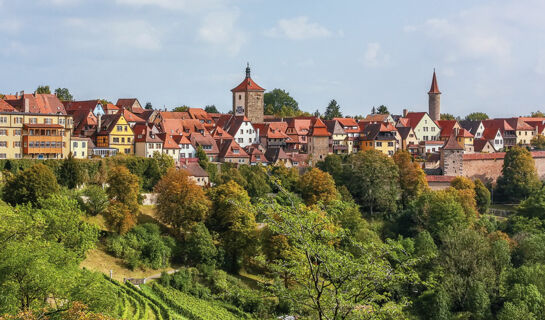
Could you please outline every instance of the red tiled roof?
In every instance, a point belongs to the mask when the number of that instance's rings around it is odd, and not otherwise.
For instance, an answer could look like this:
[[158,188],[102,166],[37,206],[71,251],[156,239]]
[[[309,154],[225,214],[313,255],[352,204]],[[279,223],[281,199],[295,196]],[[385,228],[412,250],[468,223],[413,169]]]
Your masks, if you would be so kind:
[[222,158],[249,158],[249,156],[239,144],[233,139],[229,139],[221,141],[221,146],[219,146],[220,151],[219,153],[219,157]]
[[163,149],[179,149],[180,147],[173,139],[171,135],[163,133],[159,134],[158,133],[158,137],[163,141]]
[[457,137],[471,138],[475,136],[474,135],[470,133],[470,132],[465,129],[460,129],[462,130],[459,130]]
[[457,122],[456,120],[439,120],[435,123],[440,127],[441,131],[440,136],[443,137],[450,137],[451,133],[452,134],[454,126],[458,123]]
[[100,102],[101,101],[94,99],[96,100],[78,101],[66,101],[62,102],[65,107],[66,111],[70,113],[79,110],[86,110],[93,111],[95,108]]
[[434,71],[432,81],[431,87],[429,93],[438,94],[442,93],[439,91],[437,82],[435,70]]
[[25,106],[27,100],[28,102],[28,112],[32,113],[47,114],[61,114],[65,115],[66,111],[63,104],[55,95],[51,94],[24,94],[17,99],[11,100],[6,99],[5,101],[20,112],[25,112]]
[[0,99],[0,111],[3,112],[15,112],[16,110],[15,108],[3,100]]
[[[476,152],[480,152],[483,150],[487,143],[491,143],[486,139],[474,139],[474,151]],[[493,146],[492,147],[493,149]]]
[[222,128],[223,127],[216,126],[210,133],[214,139],[232,139],[233,137]]
[[182,165],[182,169],[186,170],[189,176],[198,177],[207,177],[209,176],[206,170],[204,170],[198,163],[192,162]]
[[160,113],[160,117],[163,119],[191,119],[191,117],[188,112],[181,112],[165,111],[161,111]]
[[133,113],[130,111],[126,109],[122,109],[123,111],[123,116],[124,116],[126,121],[129,122],[141,123],[145,123],[147,122],[143,119],[137,116]]
[[482,121],[483,125],[485,128],[494,127],[499,128],[502,133],[505,131],[514,131],[515,129],[504,119],[488,119]]
[[351,118],[334,118],[332,119],[337,121],[342,125],[340,126],[347,127],[353,127],[358,126],[358,124],[355,119]]
[[265,89],[261,87],[250,78],[252,77],[247,77],[236,87],[231,90],[233,92],[237,92],[256,91],[261,91],[261,92],[265,91]]
[[[260,150],[259,145],[250,145],[245,147],[244,149],[246,152],[250,157],[250,162],[252,163],[256,163],[260,162],[261,163],[265,163],[265,164],[269,162],[264,153]],[[259,157],[259,159],[256,158]]]
[[361,121],[372,122],[385,122],[386,120],[389,116],[389,114],[368,114],[365,119]]
[[163,141],[156,134],[152,134],[153,127],[147,124],[135,124],[133,128],[134,138],[135,142],[153,142],[158,143]]
[[491,126],[484,129],[482,136],[483,138],[489,140],[495,139],[497,133],[499,130],[501,135],[501,131],[499,127],[493,126]]
[[112,110],[116,111],[119,110],[119,106],[118,108],[116,105],[109,103],[105,106],[103,106],[103,108],[105,111]]
[[443,147],[444,150],[463,150],[464,148],[459,144],[454,136],[455,135],[451,135]]
[[425,112],[408,112],[405,118],[408,119],[407,124],[407,126],[409,126],[414,129],[425,115],[428,114]]
[[[117,107],[122,108],[128,109],[132,112],[136,114],[140,114],[140,113],[144,112],[144,109],[138,106],[134,107],[132,106],[139,100],[135,98],[129,98],[127,99],[118,99],[117,103],[116,104]],[[137,105],[140,105],[139,101]]]
[[331,134],[327,131],[327,127],[326,126],[320,118],[316,118],[313,123],[311,131],[309,135],[314,136],[318,136],[329,137]]

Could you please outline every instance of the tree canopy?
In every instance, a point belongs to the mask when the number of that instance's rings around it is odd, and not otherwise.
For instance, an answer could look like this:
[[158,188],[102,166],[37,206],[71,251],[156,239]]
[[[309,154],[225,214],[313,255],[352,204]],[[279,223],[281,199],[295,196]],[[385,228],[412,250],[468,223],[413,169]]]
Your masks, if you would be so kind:
[[515,201],[520,201],[528,197],[539,188],[542,186],[538,176],[533,159],[529,151],[525,148],[517,146],[514,146],[507,151],[504,160],[502,174],[497,181],[497,191],[495,194],[495,199],[502,202]]
[[207,105],[206,107],[205,105],[204,111],[206,111],[208,113],[219,113],[219,112],[215,105]]
[[35,92],[38,94],[51,94],[51,91],[49,85],[39,85]]
[[59,100],[64,101],[73,101],[74,99],[72,95],[67,88],[58,88],[56,89],[55,90],[55,94]]
[[13,205],[26,203],[37,204],[40,199],[49,197],[59,191],[59,188],[56,177],[50,168],[40,163],[7,178],[7,180],[3,188],[3,200]]
[[291,97],[289,93],[285,90],[277,88],[269,92],[265,92],[264,96],[265,114],[272,115],[277,115],[285,113],[291,113],[286,115],[295,115],[299,110],[300,112],[298,103],[295,99]]
[[342,112],[341,114],[340,106],[337,102],[336,100],[332,99],[327,106],[323,116],[325,120],[331,120],[334,118],[338,118],[342,117]]
[[465,118],[465,120],[478,121],[486,120],[490,118],[489,117],[486,113],[480,112],[475,112],[468,114]]

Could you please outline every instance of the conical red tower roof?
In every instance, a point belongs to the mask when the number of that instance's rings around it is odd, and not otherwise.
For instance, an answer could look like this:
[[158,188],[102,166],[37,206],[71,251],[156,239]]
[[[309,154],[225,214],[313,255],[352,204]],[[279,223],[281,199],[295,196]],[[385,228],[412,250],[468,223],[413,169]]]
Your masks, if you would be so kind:
[[441,92],[439,91],[437,82],[435,70],[434,69],[433,75],[431,87],[429,92],[427,93],[432,94],[441,94]]

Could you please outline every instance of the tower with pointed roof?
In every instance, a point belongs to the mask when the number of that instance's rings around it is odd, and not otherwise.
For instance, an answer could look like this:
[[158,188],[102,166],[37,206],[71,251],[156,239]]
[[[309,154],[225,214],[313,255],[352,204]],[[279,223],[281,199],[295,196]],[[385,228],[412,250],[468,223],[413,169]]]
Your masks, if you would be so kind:
[[464,148],[458,142],[456,136],[453,131],[450,136],[445,143],[440,152],[440,166],[442,170],[442,174],[448,176],[459,176],[463,175],[463,160]]
[[437,80],[436,76],[435,69],[434,69],[431,87],[429,93],[428,91],[429,101],[429,116],[435,121],[440,120],[440,97],[441,93],[438,88]]
[[251,77],[251,70],[248,62],[246,69],[246,77],[238,86],[231,90],[233,95],[233,113],[236,115],[244,115],[253,123],[259,123],[263,122],[264,114],[264,92],[265,90],[254,82]]

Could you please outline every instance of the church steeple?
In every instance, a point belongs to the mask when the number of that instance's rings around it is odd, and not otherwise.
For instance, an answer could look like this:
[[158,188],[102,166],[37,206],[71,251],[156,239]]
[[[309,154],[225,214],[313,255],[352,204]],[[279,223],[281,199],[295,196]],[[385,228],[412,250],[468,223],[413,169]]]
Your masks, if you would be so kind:
[[247,62],[246,73],[246,78],[250,78],[251,70],[249,64],[249,62]]

